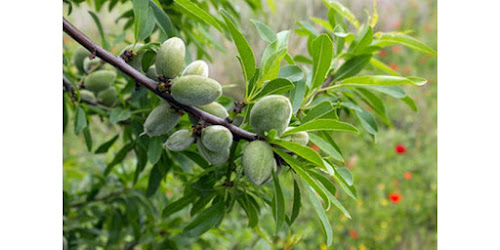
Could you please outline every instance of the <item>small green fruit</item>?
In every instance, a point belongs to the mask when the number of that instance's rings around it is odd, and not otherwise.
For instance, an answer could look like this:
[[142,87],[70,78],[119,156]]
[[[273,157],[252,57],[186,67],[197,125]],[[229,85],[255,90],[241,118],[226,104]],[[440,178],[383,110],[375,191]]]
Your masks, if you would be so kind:
[[229,115],[227,111],[224,106],[216,102],[214,102],[204,105],[198,106],[198,108],[208,113],[223,119],[228,117]]
[[156,68],[154,65],[152,66],[147,70],[146,75],[148,77],[151,79],[156,80],[154,81],[159,81],[158,76],[156,69]]
[[[144,53],[145,55],[146,50],[143,50],[136,52],[138,50],[142,47],[145,46],[141,43],[137,43],[133,49],[133,56],[132,56],[130,61],[126,62],[137,70],[141,72],[143,72],[142,65],[142,61]],[[127,50],[128,51],[132,50],[133,44],[129,44],[131,45],[126,46],[121,53],[122,53]]]
[[87,59],[91,54],[88,50],[82,47],[78,47],[75,51],[73,57],[73,63],[80,72],[82,73],[86,72],[84,70],[83,63],[86,57]]
[[80,99],[83,101],[90,102],[96,102],[96,98],[94,94],[91,92],[87,90],[81,89],[83,90],[79,90],[80,95]]
[[208,67],[207,63],[202,60],[196,60],[189,64],[184,70],[182,74],[182,76],[191,75],[198,75],[206,77],[208,77],[209,70]]
[[87,58],[85,58],[83,62],[83,66],[84,70],[86,73],[90,71],[91,69],[96,68],[95,70],[100,69],[101,64],[101,60],[95,58],[91,60],[88,56]]
[[99,93],[97,97],[98,101],[103,104],[107,106],[111,106],[116,103],[116,102],[118,99],[118,94],[116,90],[113,86],[112,86],[107,89],[100,92]]
[[274,158],[273,152],[271,147],[268,142],[257,140],[249,143],[244,150],[242,158],[242,164],[245,175],[249,181],[256,185],[261,185],[267,183],[272,177],[272,172],[277,170],[277,164]]
[[99,70],[93,72],[86,77],[84,83],[85,88],[96,93],[97,93],[110,87],[113,82],[115,81],[116,77],[116,73],[112,71],[106,70]]
[[231,146],[233,139],[232,133],[226,127],[219,125],[213,125],[209,126],[202,130],[201,136],[201,140],[204,146],[209,150],[215,152],[222,151]]
[[163,146],[164,148],[169,150],[172,151],[181,151],[185,150],[190,147],[191,144],[194,143],[195,139],[192,132],[187,129],[183,129],[177,131],[170,136],[166,141]]
[[250,112],[250,124],[259,135],[264,136],[264,132],[268,132],[274,128],[280,136],[285,130],[290,121],[292,113],[292,107],[289,99],[284,96],[278,95],[270,95],[265,97],[264,97],[256,102]]
[[173,79],[171,89],[171,94],[174,99],[180,103],[186,105],[192,106],[196,106],[205,105],[213,102],[219,98],[222,94],[222,88],[220,84],[216,81],[212,79],[206,77],[195,75],[191,75],[187,76],[183,76]]
[[198,150],[205,160],[206,160],[212,165],[219,165],[224,163],[229,159],[230,149],[228,148],[215,152],[211,151],[205,147],[201,141],[197,141],[197,146]]
[[185,54],[185,44],[180,38],[174,37],[167,40],[162,44],[158,50],[155,61],[156,70],[159,75],[162,75],[167,78],[173,78],[177,76],[180,72],[184,66]]
[[181,117],[176,110],[172,108],[168,103],[164,103],[152,110],[148,116],[144,124],[144,132],[140,135],[145,134],[149,136],[157,136],[162,135],[166,133],[176,126]]
[[[295,133],[282,137],[282,139],[287,141],[294,142],[300,144],[304,146],[308,144],[309,140],[309,136],[307,132],[303,131]],[[285,132],[291,129],[296,128],[294,127],[287,127],[285,131]]]

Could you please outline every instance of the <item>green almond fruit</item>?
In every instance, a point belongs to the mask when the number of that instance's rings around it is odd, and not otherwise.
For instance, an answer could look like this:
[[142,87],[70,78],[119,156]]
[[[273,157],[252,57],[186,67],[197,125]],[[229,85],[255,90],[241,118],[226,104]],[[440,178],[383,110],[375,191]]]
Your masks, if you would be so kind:
[[177,76],[180,72],[184,66],[185,54],[185,44],[180,38],[174,37],[165,41],[160,47],[157,52],[155,63],[156,69],[158,74],[163,76],[167,78],[173,78]]
[[268,132],[274,128],[278,133],[279,136],[284,132],[288,125],[290,121],[292,114],[292,107],[290,102],[288,98],[284,96],[278,95],[271,95],[264,97],[256,102],[250,112],[250,125],[254,128],[255,132],[262,136],[266,136],[264,132]]
[[112,71],[106,70],[99,70],[91,73],[85,78],[84,83],[84,87],[88,90],[95,92],[93,93],[98,93],[98,92],[106,89],[109,88],[116,78],[116,73]]
[[113,86],[112,86],[107,89],[100,92],[99,93],[97,96],[97,100],[101,103],[107,106],[111,106],[116,103],[116,102],[118,99],[118,94],[116,90]]
[[[309,136],[307,132],[303,131],[295,133],[282,137],[283,140],[293,142],[300,144],[304,146],[308,144],[309,140]],[[294,127],[287,127],[285,131],[285,132],[291,129],[296,128]]]
[[206,160],[212,165],[219,165],[225,163],[229,159],[230,149],[228,148],[215,152],[211,151],[205,147],[201,141],[197,141],[197,146],[198,150],[205,160]]
[[233,136],[230,130],[223,126],[219,125],[214,125],[206,127],[202,131],[201,136],[201,140],[203,144],[208,150],[216,152],[224,150],[231,146],[233,140]]
[[206,77],[195,75],[184,76],[178,77],[172,80],[172,85],[170,89],[172,97],[177,101],[182,104],[192,106],[196,106],[205,105],[213,102],[219,98],[222,94],[222,88],[220,84],[216,81],[212,79]]
[[249,143],[243,152],[242,160],[242,164],[245,175],[249,181],[256,185],[261,185],[267,183],[272,177],[272,173],[277,170],[277,164],[274,158],[273,152],[271,146],[266,141],[257,140]]
[[166,141],[163,146],[164,148],[169,150],[172,151],[181,151],[185,150],[190,147],[193,142],[194,144],[195,138],[192,132],[187,129],[181,129],[172,134]]
[[84,59],[83,64],[84,72],[86,73],[90,71],[91,69],[96,68],[95,70],[100,69],[102,65],[101,64],[101,60],[96,58],[92,59],[91,59],[88,57]]
[[82,47],[78,47],[75,51],[73,55],[73,63],[80,72],[83,73],[85,72],[84,67],[84,62],[85,58],[88,58],[91,54],[88,50]]
[[80,96],[81,101],[92,102],[96,102],[97,99],[96,98],[94,94],[90,91],[82,89],[83,90],[79,90]]
[[149,136],[157,136],[162,135],[166,133],[176,126],[181,117],[178,112],[174,109],[167,103],[163,103],[152,110],[146,119],[144,126],[144,132],[140,135],[145,134]]
[[147,70],[146,75],[148,77],[151,79],[156,80],[154,81],[159,81],[158,76],[156,69],[156,68],[154,65],[152,66]]
[[206,77],[208,77],[209,70],[206,62],[202,60],[196,60],[189,64],[184,70],[182,74],[182,76],[191,75],[198,75]]
[[145,55],[146,50],[142,50],[138,51],[140,48],[144,46],[142,43],[138,43],[134,45],[132,44],[129,45],[124,48],[121,53],[122,53],[127,50],[128,51],[133,50],[133,56],[132,56],[130,61],[129,61],[126,63],[133,67],[137,70],[141,72],[143,72],[142,65],[142,61],[144,53]]

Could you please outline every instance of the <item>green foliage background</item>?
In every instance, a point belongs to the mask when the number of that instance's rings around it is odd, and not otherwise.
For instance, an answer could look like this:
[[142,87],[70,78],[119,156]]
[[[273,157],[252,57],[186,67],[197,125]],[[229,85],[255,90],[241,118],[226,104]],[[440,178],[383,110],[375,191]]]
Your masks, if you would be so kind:
[[[339,192],[339,198],[352,216],[350,221],[334,208],[326,212],[334,230],[334,246],[339,249],[436,249],[437,204],[436,167],[436,132],[437,104],[436,59],[403,47],[392,46],[384,48],[385,53],[380,53],[375,57],[406,75],[418,75],[428,79],[430,83],[420,88],[406,88],[407,93],[414,98],[419,108],[418,114],[396,99],[384,96],[393,127],[380,126],[375,143],[369,134],[363,131],[361,135],[339,134],[335,141],[342,146],[344,157],[353,174],[359,196],[357,201],[350,200],[345,193]],[[106,182],[111,196],[115,192],[133,192],[129,190],[114,190],[113,186],[120,187],[123,181],[133,174],[136,162],[132,154],[119,167],[119,175],[111,175],[104,180],[98,177],[114,157],[112,153],[97,155],[88,152],[82,135],[76,136],[72,133],[64,133],[64,149],[63,168],[64,174],[63,189],[74,194],[85,193],[99,182]],[[379,14],[378,30],[413,30],[412,35],[436,49],[436,1],[379,1],[377,7]],[[247,227],[247,219],[242,209],[237,209],[226,216],[219,228],[211,230],[189,245],[194,249],[272,249],[253,229]],[[295,21],[307,20],[309,16],[326,17],[325,9],[320,0],[310,5],[304,1],[276,1],[275,14],[266,17],[256,16],[246,5],[242,5],[242,18],[255,18],[267,23],[275,30],[290,29]],[[295,223],[291,235],[278,235],[270,238],[274,247],[284,247],[294,240],[301,240],[294,249],[326,248],[319,223],[309,203],[304,201],[301,213]],[[240,81],[240,70],[233,57],[237,53],[229,41],[216,37],[230,51],[223,53],[214,48],[208,49],[208,54],[214,55],[210,64],[211,75],[216,75],[221,82],[238,85],[225,92],[236,98],[243,98],[244,88]],[[159,191],[150,202],[160,202],[164,200],[175,200],[182,196],[183,182],[168,173],[166,181],[161,184]],[[94,117],[91,122],[94,145],[99,145],[114,136],[120,127]],[[70,20],[94,40],[99,41],[99,34],[85,10],[75,8]],[[243,22],[242,29],[257,56],[265,49],[265,43],[260,40],[251,23]],[[151,228],[169,227],[177,230],[174,225],[186,224],[190,221],[189,210],[185,209],[175,214],[174,219],[167,221],[157,221]],[[111,34],[118,34],[119,25],[113,23],[119,11],[115,10],[114,15],[98,14],[105,30]],[[372,10],[372,1],[340,1],[353,10],[356,16],[363,17],[364,9]],[[274,225],[270,208],[261,214],[260,224],[265,235],[274,235]],[[292,37],[289,45],[291,53],[307,51],[306,45],[296,37]],[[90,215],[80,214],[70,214],[66,227],[71,227],[73,222]],[[283,186],[292,187],[293,183],[289,175],[283,175],[279,178]],[[407,150],[406,154],[398,155],[394,149],[396,144],[403,144]],[[388,195],[395,192],[403,197],[399,203],[392,203]],[[135,188],[146,189],[148,179],[140,178]],[[117,152],[124,144],[119,139],[108,152]],[[291,203],[294,190],[284,190],[286,201]],[[76,47],[74,42],[65,37],[65,45],[72,49]],[[161,214],[161,204],[153,204],[158,210],[150,213]],[[112,47],[111,52],[118,53],[121,47]],[[127,34],[124,39],[133,40],[133,34]],[[411,179],[403,178],[406,172],[411,173]],[[95,237],[107,237],[96,232]],[[107,206],[101,202],[95,206]]]

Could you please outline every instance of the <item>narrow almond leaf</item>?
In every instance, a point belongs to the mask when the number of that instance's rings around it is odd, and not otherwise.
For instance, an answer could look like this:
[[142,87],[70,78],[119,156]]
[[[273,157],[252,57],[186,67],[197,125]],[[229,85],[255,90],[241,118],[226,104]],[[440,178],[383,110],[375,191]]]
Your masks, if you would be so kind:
[[268,26],[254,19],[250,19],[250,20],[255,26],[261,38],[265,41],[270,43],[277,39],[275,32]]
[[175,35],[175,30],[173,25],[170,19],[160,6],[159,6],[152,0],[150,0],[150,5],[157,24],[163,31],[168,37],[174,37]]
[[306,123],[315,119],[331,119],[338,120],[338,117],[336,113],[336,109],[333,107],[331,102],[326,100],[325,100],[308,111],[306,115],[301,121],[302,123]]
[[289,226],[291,226],[295,220],[298,216],[300,211],[301,203],[301,196],[300,189],[298,185],[297,181],[294,177],[294,197],[292,209]]
[[423,78],[413,77],[409,77],[407,78],[398,76],[376,75],[371,75],[367,76],[358,76],[345,79],[339,82],[340,85],[398,85],[414,85],[421,86],[426,84],[427,80]]
[[282,147],[293,152],[304,159],[316,165],[317,166],[327,170],[327,169],[320,155],[315,151],[311,148],[297,143],[285,141],[281,141],[277,140],[272,142],[271,143]]
[[349,47],[348,51],[349,53],[358,54],[362,53],[372,42],[373,36],[373,31],[371,26],[367,25],[366,25],[362,27],[362,28],[356,35],[354,39],[354,40]]
[[337,1],[333,0],[323,0],[323,3],[329,8],[333,10],[345,18],[350,22],[357,28],[359,28],[359,22],[356,18],[354,14],[347,8],[341,4]]
[[350,170],[346,167],[339,167],[334,170],[336,170],[338,174],[340,174],[345,181],[349,186],[352,186],[354,183],[352,174]]
[[183,234],[187,237],[195,237],[200,235],[217,225],[223,218],[225,210],[223,202],[217,202],[196,216],[196,218],[184,228]]
[[161,137],[153,137],[149,140],[148,151],[147,153],[149,161],[154,165],[155,164],[159,161],[163,151],[164,151],[162,144],[163,144]]
[[282,94],[294,88],[294,84],[289,80],[284,78],[275,78],[264,85],[262,89],[258,93],[255,97],[255,98],[259,98],[272,94]]
[[326,75],[330,68],[333,55],[333,42],[327,34],[322,34],[313,40],[312,44],[313,48],[313,70],[311,84],[314,88],[318,87],[322,84],[326,77]]
[[105,153],[109,150],[109,149],[114,143],[117,140],[119,136],[118,134],[106,142],[100,145],[94,153],[96,154]]
[[134,142],[130,143],[121,148],[115,156],[113,160],[108,164],[104,172],[104,175],[107,176],[111,171],[114,166],[120,163],[124,160],[130,150],[131,151],[134,147]]
[[92,11],[88,11],[88,13],[89,13],[96,24],[97,27],[101,38],[101,44],[104,49],[109,50],[109,45],[105,38],[105,36],[100,20],[97,15],[93,12]]
[[229,15],[225,10],[221,10],[222,15],[227,25],[240,56],[241,62],[243,66],[243,70],[246,82],[250,77],[254,75],[255,70],[256,66],[255,59],[253,52],[250,46],[245,38],[242,34],[239,29],[232,20]]
[[89,152],[91,152],[92,148],[92,138],[91,133],[89,127],[90,126],[86,126],[83,130],[83,133],[86,145]]
[[330,223],[322,206],[320,202],[313,192],[311,187],[305,183],[304,184],[305,188],[312,205],[321,223],[323,230],[325,233],[327,240],[327,246],[331,246],[333,242],[333,232]]
[[171,162],[166,155],[167,154],[163,154],[163,157],[155,164],[151,170],[149,177],[148,184],[146,192],[146,197],[150,197],[155,194],[159,187],[161,182],[165,177],[167,173],[171,166]]
[[199,7],[194,3],[189,0],[174,0],[176,3],[183,7],[183,8],[194,16],[198,17],[199,19],[212,26],[221,32],[223,32],[223,30],[219,23],[217,21],[213,16],[213,15],[207,12]]
[[155,20],[154,15],[152,15],[150,6],[149,1],[141,0],[133,0],[134,22],[134,36],[136,42],[141,41],[145,39],[150,36],[155,26],[154,24]]
[[335,147],[330,144],[319,136],[315,134],[311,133],[309,133],[309,140],[317,146],[324,152],[334,159],[339,161],[344,162],[344,160],[341,154],[337,151]]
[[272,175],[274,186],[275,194],[274,192],[275,208],[274,206],[275,213],[276,229],[276,233],[279,231],[283,224],[285,220],[285,209],[284,198],[282,190],[279,181],[278,177],[277,177],[275,172],[273,172]]
[[168,217],[176,212],[177,212],[188,206],[190,204],[194,202],[196,198],[196,196],[192,195],[186,195],[188,196],[184,196],[175,201],[170,203],[163,209],[162,216],[164,217]]
[[356,114],[356,115],[360,121],[361,125],[365,128],[368,133],[372,134],[376,134],[378,131],[378,126],[374,116],[370,113],[365,110],[361,109],[362,110],[354,110]]
[[77,135],[79,135],[82,130],[88,125],[85,111],[84,110],[81,106],[76,106],[75,116],[74,121],[74,133]]
[[271,43],[267,46],[263,53],[262,58],[260,63],[260,67],[262,72],[262,81],[274,79],[279,73],[280,68],[279,67],[281,62],[287,53],[288,43],[290,35],[290,30],[280,31],[276,36],[277,38]]
[[358,129],[349,123],[341,122],[337,120],[329,119],[318,119],[313,121],[303,124],[297,127],[284,132],[281,136],[283,136],[298,132],[305,131],[322,131],[320,130],[329,131],[343,131],[348,132],[359,133]]
[[370,60],[370,64],[379,69],[391,75],[396,76],[400,76],[400,74],[394,70],[384,63],[374,58],[371,58]]
[[433,55],[437,55],[437,52],[433,49],[420,41],[414,38],[403,33],[397,32],[390,32],[386,33],[382,32],[379,32],[375,34],[376,41],[372,44],[380,47],[398,44],[404,45],[414,50]]
[[372,56],[371,54],[363,54],[365,55],[360,55],[353,57],[348,60],[335,72],[333,80],[336,81],[342,80],[349,77],[353,76],[357,74],[369,63]]
[[300,68],[301,67],[299,67],[295,65],[286,65],[282,67],[281,67],[279,72],[278,77],[285,78],[291,81],[292,82],[296,82],[301,80],[304,78],[304,74]]
[[[386,94],[395,98],[404,98],[406,95],[405,91],[400,87],[396,85],[390,86],[386,86],[368,85],[364,85],[363,88],[365,88],[373,90]],[[358,87],[362,87],[360,86],[355,86]]]
[[129,119],[131,115],[131,113],[128,109],[126,110],[123,109],[119,107],[115,108],[110,112],[110,117],[109,119],[111,123],[115,123]]
[[418,107],[414,101],[413,99],[408,96],[401,98],[400,99],[404,102],[415,112],[419,111],[418,110]]

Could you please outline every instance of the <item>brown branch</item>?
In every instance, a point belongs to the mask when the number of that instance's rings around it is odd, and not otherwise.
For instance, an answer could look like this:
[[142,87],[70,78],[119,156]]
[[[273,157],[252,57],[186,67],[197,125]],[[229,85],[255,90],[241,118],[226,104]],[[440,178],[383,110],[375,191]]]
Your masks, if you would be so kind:
[[124,61],[123,59],[112,54],[95,43],[91,40],[64,18],[63,19],[63,30],[77,42],[87,49],[94,55],[118,69],[133,79],[134,81],[147,88],[171,104],[180,108],[190,114],[208,123],[218,125],[224,126],[230,130],[236,140],[243,139],[250,141],[256,140],[259,137],[255,134],[247,131],[227,122],[226,120],[207,113],[197,108],[181,104],[176,101],[167,93],[159,91],[157,88],[158,83],[142,74]]
[[[70,92],[72,96],[73,101],[76,101],[75,94],[75,90],[69,81],[63,77],[63,82],[64,90]],[[98,106],[99,104],[99,102],[85,100],[81,100],[81,102],[85,102],[86,103],[94,106]]]

